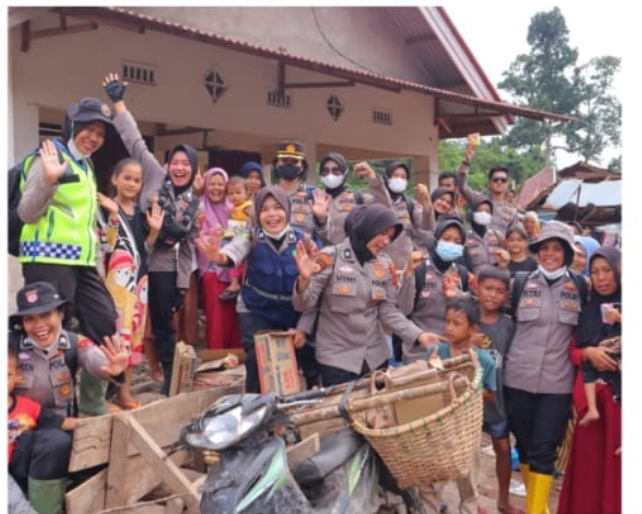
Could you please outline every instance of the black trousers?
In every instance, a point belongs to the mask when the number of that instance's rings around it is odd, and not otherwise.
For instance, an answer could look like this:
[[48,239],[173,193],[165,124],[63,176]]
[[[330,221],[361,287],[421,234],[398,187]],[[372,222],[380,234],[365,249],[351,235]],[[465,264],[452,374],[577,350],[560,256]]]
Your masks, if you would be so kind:
[[27,430],[18,438],[9,466],[9,471],[20,487],[26,491],[28,477],[40,480],[51,480],[63,478],[68,475],[68,471],[73,438],[72,434],[55,428]]
[[[322,384],[325,387],[341,384],[355,380],[367,374],[371,371],[366,361],[364,359],[360,373],[355,373],[336,367],[326,365],[319,363],[318,366]],[[382,369],[386,369],[388,366],[388,360],[386,360],[376,368],[377,370]]]
[[530,466],[530,470],[542,474],[552,475],[555,470],[555,466],[558,456],[558,448],[562,443],[571,414],[571,394],[560,394],[532,393],[522,390],[508,387],[504,387],[505,405],[510,431],[514,434],[516,441],[516,447],[521,462]]
[[154,344],[159,363],[172,366],[176,339],[176,331],[172,322],[173,314],[172,310],[178,298],[179,293],[176,287],[177,272],[148,272],[148,307],[154,339]]
[[116,322],[118,315],[113,300],[98,273],[97,268],[88,266],[69,266],[54,264],[29,263],[22,265],[22,269],[25,285],[38,281],[46,281],[55,286],[62,298],[72,303],[71,313],[77,316],[80,326],[78,332],[88,337],[97,344],[103,344],[103,337],[113,335],[116,331]]

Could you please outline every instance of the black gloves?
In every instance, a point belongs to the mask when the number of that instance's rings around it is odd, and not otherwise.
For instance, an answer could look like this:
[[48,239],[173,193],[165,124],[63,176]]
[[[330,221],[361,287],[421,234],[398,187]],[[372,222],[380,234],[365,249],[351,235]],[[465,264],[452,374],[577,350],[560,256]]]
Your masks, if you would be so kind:
[[104,87],[106,93],[113,103],[122,100],[126,89],[126,85],[119,80],[110,80]]

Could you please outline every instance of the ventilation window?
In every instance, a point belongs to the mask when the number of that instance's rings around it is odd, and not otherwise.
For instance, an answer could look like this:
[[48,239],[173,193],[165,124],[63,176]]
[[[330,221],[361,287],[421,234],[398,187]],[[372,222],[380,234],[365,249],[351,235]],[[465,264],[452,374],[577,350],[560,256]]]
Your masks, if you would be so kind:
[[157,79],[157,72],[156,68],[152,66],[126,62],[122,66],[121,78],[131,83],[141,84],[155,86]]
[[287,108],[291,108],[291,96],[285,93],[281,94],[276,90],[271,90],[267,92],[267,105],[276,107]]
[[391,111],[387,110],[377,109],[373,109],[373,122],[377,124],[393,125],[393,116]]

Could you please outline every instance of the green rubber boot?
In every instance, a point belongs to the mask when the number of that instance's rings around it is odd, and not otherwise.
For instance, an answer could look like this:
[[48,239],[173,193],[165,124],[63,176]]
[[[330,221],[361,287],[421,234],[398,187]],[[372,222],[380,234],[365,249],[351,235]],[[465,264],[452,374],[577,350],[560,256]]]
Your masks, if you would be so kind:
[[78,409],[81,414],[87,416],[97,416],[109,414],[109,410],[106,403],[106,395],[108,382],[94,377],[83,368],[80,372],[80,379],[79,392]]
[[40,480],[28,477],[28,495],[30,503],[39,514],[64,514],[65,506],[65,495],[67,484],[67,478],[48,480]]

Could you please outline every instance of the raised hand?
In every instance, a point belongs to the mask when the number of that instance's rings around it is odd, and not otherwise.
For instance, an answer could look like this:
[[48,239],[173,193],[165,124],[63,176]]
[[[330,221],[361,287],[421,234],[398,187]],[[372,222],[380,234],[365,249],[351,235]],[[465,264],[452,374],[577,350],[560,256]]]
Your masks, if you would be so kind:
[[415,187],[415,196],[416,200],[422,204],[425,209],[429,208],[431,204],[430,194],[426,185],[424,184],[417,184]]
[[296,251],[294,252],[294,256],[299,272],[299,279],[307,282],[312,276],[319,271],[319,265],[316,263],[314,258],[306,247],[303,241],[298,241],[296,247]]
[[220,248],[222,237],[222,230],[213,228],[208,231],[202,230],[199,236],[195,241],[196,245],[203,254],[211,261],[218,265],[223,265],[227,261],[227,257],[221,253]]
[[121,82],[117,73],[111,73],[106,75],[102,83],[103,86],[107,95],[114,103],[122,100],[125,93],[128,82]]
[[112,376],[116,376],[123,372],[127,368],[130,351],[125,346],[121,344],[119,336],[115,333],[112,337],[108,336],[104,336],[104,345],[100,346],[100,348],[107,358],[110,364],[100,367],[101,371]]
[[152,201],[151,207],[146,213],[146,217],[148,226],[151,231],[159,232],[162,226],[164,218],[164,212],[159,205],[157,198]]
[[409,277],[413,275],[416,269],[422,262],[426,260],[427,256],[424,251],[415,250],[410,253],[409,260],[405,270],[405,274]]
[[97,200],[100,206],[107,210],[111,214],[117,216],[119,211],[119,206],[115,200],[99,192],[97,195]]
[[70,160],[69,158],[65,158],[63,162],[60,162],[58,152],[52,140],[44,140],[40,150],[40,154],[44,171],[44,179],[48,184],[53,186],[64,173],[69,164]]
[[365,178],[375,178],[376,174],[369,164],[365,161],[363,161],[358,163],[353,166],[353,172],[358,176]]
[[199,195],[202,193],[205,183],[204,185],[204,180],[203,176],[200,171],[196,173],[196,174],[192,183],[192,189],[194,193],[194,194]]
[[321,189],[317,188],[312,191],[313,201],[311,209],[313,214],[319,221],[323,223],[327,218],[328,213],[330,204],[331,196]]

